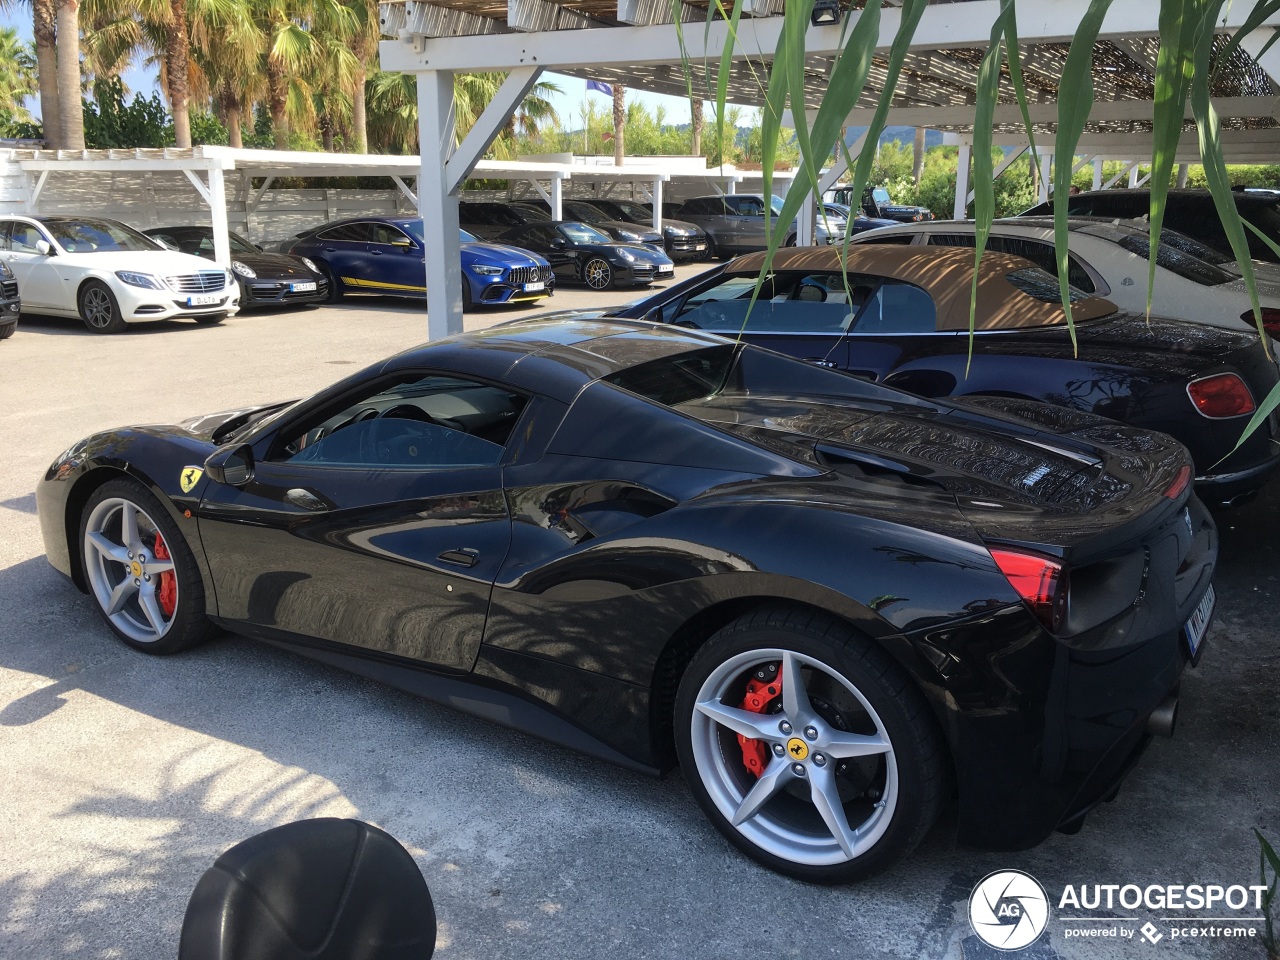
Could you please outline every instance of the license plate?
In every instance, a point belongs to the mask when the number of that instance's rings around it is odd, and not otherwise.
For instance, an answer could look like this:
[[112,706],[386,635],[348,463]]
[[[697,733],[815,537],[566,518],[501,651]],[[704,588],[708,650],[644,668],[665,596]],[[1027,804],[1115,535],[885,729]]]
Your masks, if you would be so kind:
[[198,295],[188,295],[186,302],[187,306],[192,307],[218,304],[223,297],[219,294],[202,294]]
[[705,243],[699,243],[695,245],[695,250],[699,251],[703,251],[707,248]]
[[537,292],[545,290],[545,282],[537,281],[539,282],[532,282],[524,284],[523,288],[525,292]]
[[307,281],[303,282],[290,283],[290,292],[313,292],[317,290],[317,283],[313,281]]
[[674,267],[669,265],[660,265],[657,269],[657,274],[665,274],[674,272]]
[[1193,663],[1197,660],[1200,647],[1205,633],[1211,619],[1215,604],[1215,593],[1211,584],[1207,591],[1193,614],[1184,626],[1184,633]]

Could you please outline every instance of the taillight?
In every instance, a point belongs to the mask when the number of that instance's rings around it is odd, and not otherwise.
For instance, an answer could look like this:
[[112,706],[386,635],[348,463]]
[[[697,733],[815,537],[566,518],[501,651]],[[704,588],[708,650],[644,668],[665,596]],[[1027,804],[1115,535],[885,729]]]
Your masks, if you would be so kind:
[[[1262,307],[1261,316],[1263,328],[1273,337],[1280,338],[1280,309],[1268,307]],[[1251,310],[1241,314],[1241,319],[1250,325],[1256,327],[1256,320]]]
[[1192,472],[1191,467],[1184,465],[1178,472],[1174,479],[1164,493],[1165,497],[1172,500],[1177,500],[1190,483]]
[[1193,381],[1187,385],[1187,391],[1197,410],[1207,418],[1218,419],[1235,417],[1253,413],[1255,409],[1254,401],[1245,382],[1236,373],[1223,373]]
[[1067,572],[1059,562],[1033,554],[990,547],[990,552],[997,566],[1005,576],[1015,591],[1047,629],[1054,633],[1059,632],[1065,623],[1068,611],[1069,579]]

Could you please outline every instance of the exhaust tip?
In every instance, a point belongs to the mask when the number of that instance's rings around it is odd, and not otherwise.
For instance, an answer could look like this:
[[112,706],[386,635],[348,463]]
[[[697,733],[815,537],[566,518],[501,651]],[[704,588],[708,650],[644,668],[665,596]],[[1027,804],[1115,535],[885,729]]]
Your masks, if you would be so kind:
[[1169,738],[1173,736],[1176,725],[1178,709],[1178,697],[1170,695],[1163,700],[1152,712],[1147,721],[1146,728],[1149,735]]

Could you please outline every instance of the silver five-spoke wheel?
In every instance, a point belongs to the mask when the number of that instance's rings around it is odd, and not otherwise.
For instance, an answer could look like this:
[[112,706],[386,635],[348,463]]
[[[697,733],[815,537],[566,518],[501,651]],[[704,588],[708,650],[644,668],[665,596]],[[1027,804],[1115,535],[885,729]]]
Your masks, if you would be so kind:
[[121,497],[112,497],[96,503],[86,520],[83,537],[86,582],[106,617],[121,634],[139,643],[154,643],[163,639],[172,626],[178,603],[178,584],[170,551],[154,519],[135,503]]
[[744,652],[721,663],[701,684],[691,722],[691,745],[702,783],[718,809],[755,847],[791,862],[813,866],[849,862],[871,849],[884,833],[896,809],[898,776],[893,747],[882,720],[865,696],[835,669],[817,659],[784,648]]

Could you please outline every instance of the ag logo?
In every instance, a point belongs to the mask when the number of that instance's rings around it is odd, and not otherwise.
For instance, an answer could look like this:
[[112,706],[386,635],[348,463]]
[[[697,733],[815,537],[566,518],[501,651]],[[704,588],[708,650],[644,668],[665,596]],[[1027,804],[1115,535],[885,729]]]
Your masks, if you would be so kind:
[[201,479],[203,475],[203,468],[192,466],[184,467],[180,475],[180,488],[183,493],[190,493]]
[[1047,896],[1042,886],[1031,875],[1015,870],[993,872],[976,885],[969,899],[969,915],[972,929],[984,943],[999,950],[1012,951],[1024,949],[1039,938],[1047,926],[1049,909]]

